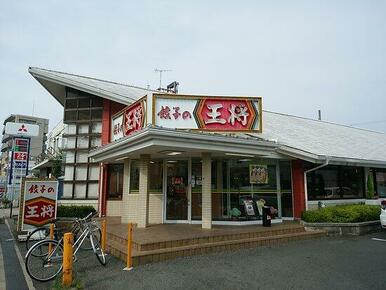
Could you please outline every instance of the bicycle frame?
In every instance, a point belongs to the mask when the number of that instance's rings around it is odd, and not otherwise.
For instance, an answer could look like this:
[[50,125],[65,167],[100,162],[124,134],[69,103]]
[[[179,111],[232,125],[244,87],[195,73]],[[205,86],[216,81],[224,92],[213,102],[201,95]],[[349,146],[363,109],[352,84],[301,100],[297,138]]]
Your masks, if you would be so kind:
[[[91,232],[89,226],[90,225],[85,225],[85,228],[82,233],[75,242],[72,246],[73,250],[75,247],[75,250],[73,252],[73,256],[75,256],[80,248],[82,244],[87,237]],[[53,261],[62,258],[62,256],[58,256],[52,257],[53,253],[55,253],[56,249],[61,246],[63,247],[63,238],[61,238],[58,242],[57,246],[53,249],[52,249],[51,253],[47,256],[45,260],[48,261]],[[80,226],[81,229],[82,227],[82,225],[78,225]]]

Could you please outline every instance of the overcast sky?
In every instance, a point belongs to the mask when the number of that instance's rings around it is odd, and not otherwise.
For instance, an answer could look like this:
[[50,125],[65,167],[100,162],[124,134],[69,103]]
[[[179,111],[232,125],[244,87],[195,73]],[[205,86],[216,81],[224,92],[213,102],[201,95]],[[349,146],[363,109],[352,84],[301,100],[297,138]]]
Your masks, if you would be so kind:
[[164,84],[176,80],[180,82],[180,92],[202,94],[263,96],[263,109],[307,117],[316,118],[318,109],[322,110],[322,119],[349,125],[363,123],[360,127],[386,132],[386,1],[162,1],[14,1],[0,0],[0,122],[11,113],[32,115],[35,102],[34,115],[50,119],[50,128],[61,119],[63,114],[62,107],[27,71],[29,66],[35,66],[142,86],[150,85],[153,89],[158,86],[158,75],[154,72],[155,68],[172,69],[164,77]]

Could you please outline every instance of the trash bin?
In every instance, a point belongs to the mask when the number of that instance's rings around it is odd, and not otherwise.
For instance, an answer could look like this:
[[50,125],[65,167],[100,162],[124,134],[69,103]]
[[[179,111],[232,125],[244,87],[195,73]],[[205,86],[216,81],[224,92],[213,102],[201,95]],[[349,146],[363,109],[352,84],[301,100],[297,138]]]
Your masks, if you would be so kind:
[[271,227],[271,218],[270,214],[271,212],[270,207],[266,206],[264,206],[263,209],[263,226],[266,227]]

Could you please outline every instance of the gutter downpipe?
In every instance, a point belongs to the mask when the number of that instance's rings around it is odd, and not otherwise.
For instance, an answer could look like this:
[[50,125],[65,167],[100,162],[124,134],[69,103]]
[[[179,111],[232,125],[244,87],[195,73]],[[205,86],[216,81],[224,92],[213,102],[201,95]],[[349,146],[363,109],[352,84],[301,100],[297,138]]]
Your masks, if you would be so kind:
[[320,165],[305,171],[304,172],[304,186],[305,204],[305,209],[308,210],[308,197],[307,180],[307,173],[317,170],[326,166],[329,164],[329,157],[326,157],[326,159],[324,163]]

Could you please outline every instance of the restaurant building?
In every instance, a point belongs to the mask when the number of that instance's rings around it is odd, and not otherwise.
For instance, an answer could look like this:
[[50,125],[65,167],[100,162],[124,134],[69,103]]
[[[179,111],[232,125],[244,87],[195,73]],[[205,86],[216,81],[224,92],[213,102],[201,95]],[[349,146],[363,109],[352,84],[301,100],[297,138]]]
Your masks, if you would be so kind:
[[[89,187],[83,199],[64,193],[63,198],[84,203],[93,196],[101,215],[119,216],[122,222],[135,222],[140,227],[160,223],[199,223],[204,228],[211,228],[212,224],[232,224],[237,225],[261,223],[261,209],[264,204],[277,209],[276,223],[286,219],[300,218],[303,210],[317,207],[321,201],[326,204],[365,202],[367,178],[373,178],[377,197],[386,197],[386,134],[310,119],[262,110],[262,97],[181,95],[151,91],[136,87],[64,73],[30,67],[29,71],[68,111],[67,102],[86,93],[102,112],[94,121],[92,112],[78,121],[79,112],[74,114],[72,123],[77,125],[86,122],[90,131],[81,135],[79,128],[69,137],[99,137],[101,142],[87,148],[87,160],[90,164],[87,168],[98,165],[98,179],[93,175],[98,187]],[[92,128],[98,121],[101,125],[99,132],[94,136]],[[93,111],[91,100],[86,110]],[[80,111],[78,102],[75,111]]]

